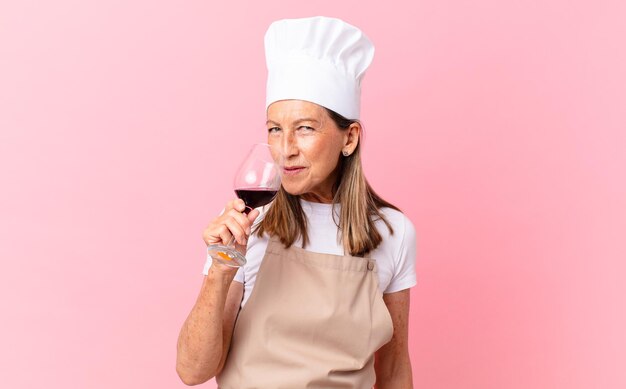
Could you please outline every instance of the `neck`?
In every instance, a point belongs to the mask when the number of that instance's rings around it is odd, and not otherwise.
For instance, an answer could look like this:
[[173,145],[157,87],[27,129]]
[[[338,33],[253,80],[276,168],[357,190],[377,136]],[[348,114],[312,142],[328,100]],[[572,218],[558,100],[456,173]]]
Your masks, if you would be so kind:
[[329,204],[333,202],[333,197],[334,197],[331,192],[331,194],[324,195],[316,193],[311,192],[309,193],[305,193],[300,195],[301,198],[306,201],[318,203],[324,203]]

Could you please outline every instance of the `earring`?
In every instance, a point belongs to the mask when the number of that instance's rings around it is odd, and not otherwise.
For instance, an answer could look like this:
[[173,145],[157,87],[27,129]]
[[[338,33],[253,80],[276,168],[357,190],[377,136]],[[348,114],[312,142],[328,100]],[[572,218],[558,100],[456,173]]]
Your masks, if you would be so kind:
[[351,154],[346,150],[345,150],[342,152],[345,157],[349,156]]

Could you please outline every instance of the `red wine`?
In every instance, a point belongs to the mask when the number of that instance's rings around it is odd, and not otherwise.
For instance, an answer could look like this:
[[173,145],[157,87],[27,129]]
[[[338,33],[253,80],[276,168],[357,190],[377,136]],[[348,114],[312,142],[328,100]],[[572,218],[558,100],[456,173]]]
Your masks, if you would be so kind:
[[253,209],[267,204],[273,199],[277,192],[277,190],[270,189],[254,188],[245,188],[243,189],[236,189],[235,191],[237,196],[244,201],[247,207],[244,212],[247,214]]

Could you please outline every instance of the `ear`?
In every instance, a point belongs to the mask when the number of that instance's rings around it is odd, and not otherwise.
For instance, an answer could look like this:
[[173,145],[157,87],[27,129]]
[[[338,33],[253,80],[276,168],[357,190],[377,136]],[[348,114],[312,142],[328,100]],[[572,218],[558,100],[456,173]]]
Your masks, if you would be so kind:
[[361,128],[362,130],[360,123],[356,122],[351,124],[349,128],[345,131],[344,140],[344,145],[341,152],[347,152],[348,155],[353,153],[357,146],[360,138]]

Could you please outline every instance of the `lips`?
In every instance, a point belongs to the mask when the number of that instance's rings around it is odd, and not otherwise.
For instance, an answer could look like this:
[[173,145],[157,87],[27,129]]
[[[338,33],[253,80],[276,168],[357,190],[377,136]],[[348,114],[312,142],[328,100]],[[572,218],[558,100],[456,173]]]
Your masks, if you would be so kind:
[[284,166],[283,169],[284,174],[289,175],[293,175],[297,174],[305,169],[305,167],[299,166],[293,166],[287,167],[289,166]]

